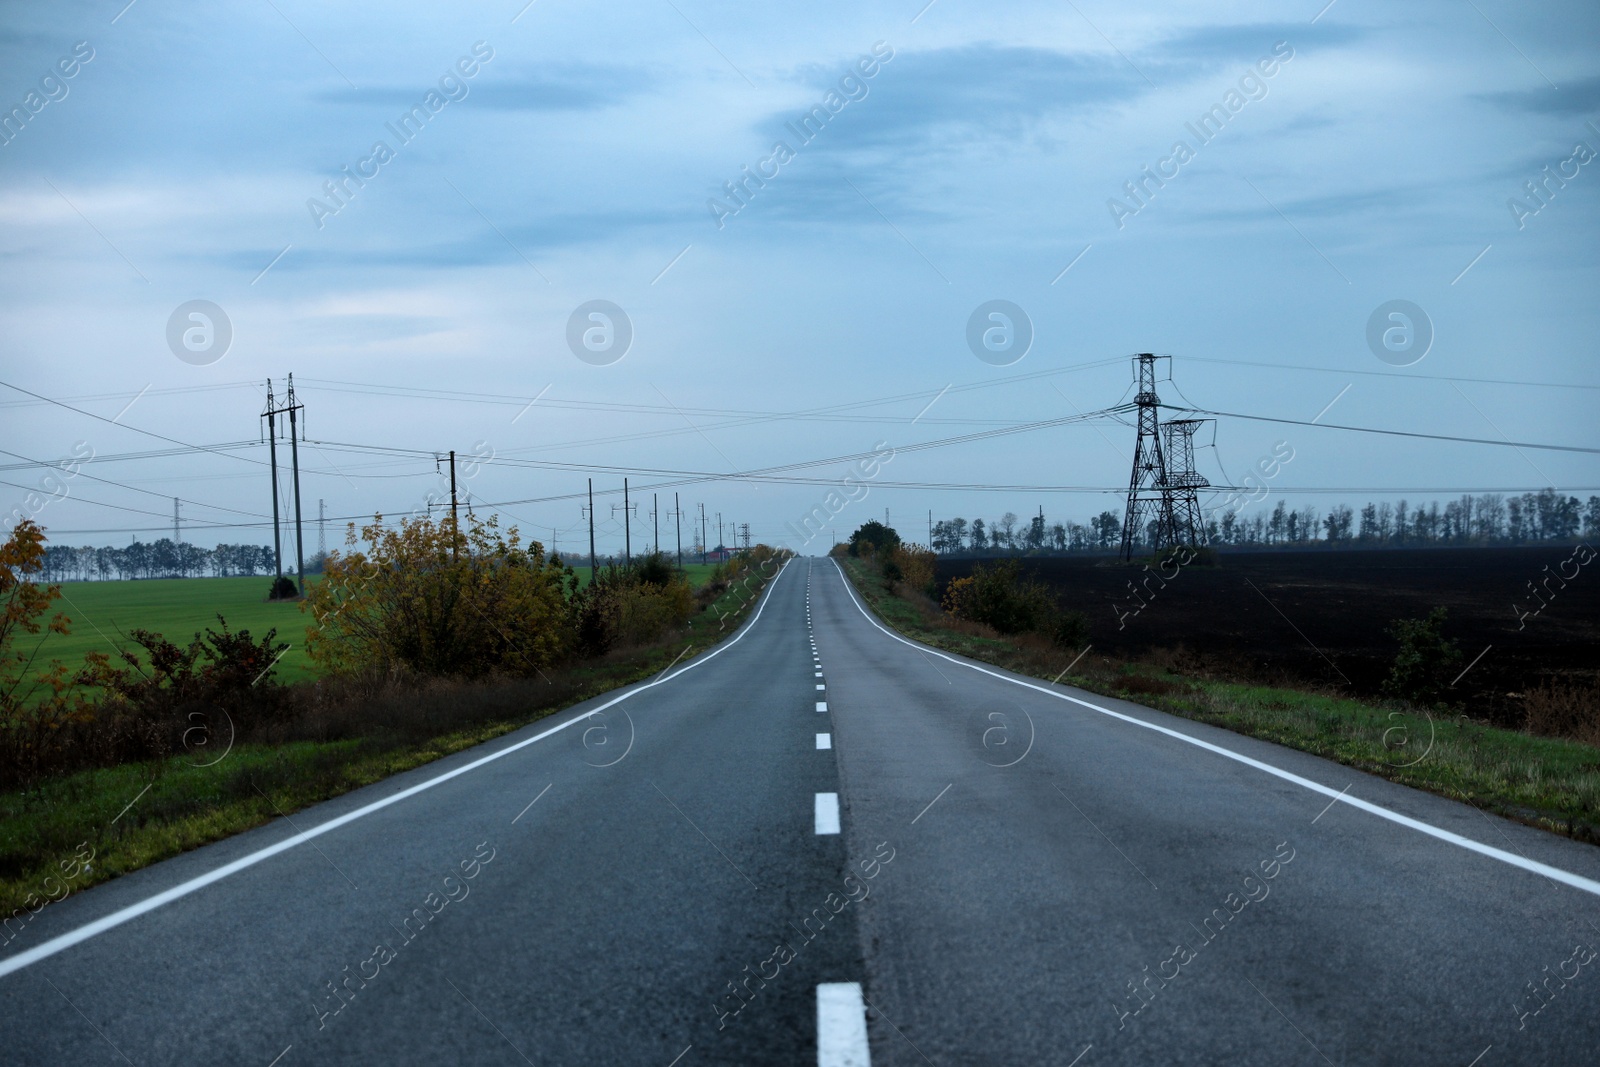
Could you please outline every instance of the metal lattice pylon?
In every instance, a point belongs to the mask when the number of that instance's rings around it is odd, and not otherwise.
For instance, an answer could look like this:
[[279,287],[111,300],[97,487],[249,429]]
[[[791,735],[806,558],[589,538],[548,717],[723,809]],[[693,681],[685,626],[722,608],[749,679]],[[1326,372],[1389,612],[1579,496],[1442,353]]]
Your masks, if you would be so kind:
[[1169,421],[1159,426],[1164,438],[1167,466],[1165,487],[1171,521],[1172,545],[1200,546],[1206,541],[1205,526],[1198,499],[1198,490],[1209,487],[1209,482],[1195,470],[1193,436],[1206,420],[1182,419]]
[[1204,528],[1197,492],[1209,484],[1194,468],[1193,435],[1204,420],[1174,420],[1163,425],[1159,418],[1160,401],[1156,389],[1155,354],[1143,352],[1135,356],[1140,384],[1135,401],[1138,411],[1138,429],[1122,533],[1121,557],[1131,560],[1137,536],[1148,533],[1153,551],[1160,552],[1164,547],[1203,544]]

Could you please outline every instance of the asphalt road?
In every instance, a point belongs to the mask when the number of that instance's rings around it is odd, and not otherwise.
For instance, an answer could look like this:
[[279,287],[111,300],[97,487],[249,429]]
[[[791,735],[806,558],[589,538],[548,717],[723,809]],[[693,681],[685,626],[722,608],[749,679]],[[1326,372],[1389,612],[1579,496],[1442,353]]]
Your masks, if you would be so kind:
[[973,1064],[1588,1064],[1600,1059],[1600,852],[1278,747],[916,647],[874,624],[829,560],[791,562],[739,635],[651,683],[570,710],[518,733],[47,906],[0,956],[0,1063],[487,1064],[863,1064]]

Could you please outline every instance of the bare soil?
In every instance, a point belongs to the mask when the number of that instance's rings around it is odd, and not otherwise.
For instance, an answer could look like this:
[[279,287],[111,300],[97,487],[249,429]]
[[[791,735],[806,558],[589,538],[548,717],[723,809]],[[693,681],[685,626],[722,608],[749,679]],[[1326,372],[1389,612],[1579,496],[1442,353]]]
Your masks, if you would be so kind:
[[[1448,609],[1445,633],[1460,644],[1463,669],[1482,654],[1457,683],[1458,703],[1467,714],[1513,727],[1523,724],[1523,693],[1547,682],[1587,685],[1600,684],[1600,558],[1579,568],[1571,546],[1553,544],[1535,547],[1222,552],[1213,568],[1195,563],[1164,576],[1152,566],[1096,556],[1025,557],[1021,568],[1052,587],[1063,607],[1082,611],[1090,621],[1090,642],[1097,653],[1136,658],[1175,651],[1186,667],[1224,677],[1323,688],[1355,696],[1377,696],[1398,646],[1384,631],[1394,619],[1423,617],[1437,605]],[[969,573],[976,559],[939,560],[936,576],[941,585]],[[1542,609],[1527,585],[1532,582],[1546,602]]]

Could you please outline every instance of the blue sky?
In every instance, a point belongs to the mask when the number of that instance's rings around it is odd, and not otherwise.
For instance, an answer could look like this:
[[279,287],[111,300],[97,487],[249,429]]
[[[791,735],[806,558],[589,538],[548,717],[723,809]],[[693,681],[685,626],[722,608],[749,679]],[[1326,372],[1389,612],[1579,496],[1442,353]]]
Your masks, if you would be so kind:
[[[339,7],[277,0],[187,7],[115,3],[6,4],[0,19],[0,106],[55,95],[0,148],[1,378],[117,425],[1,390],[0,463],[59,459],[86,441],[97,457],[69,487],[37,514],[68,543],[126,543],[134,528],[160,528],[179,494],[194,542],[267,540],[260,528],[200,528],[269,512],[265,449],[119,460],[128,453],[256,439],[262,380],[294,371],[315,443],[302,452],[308,513],[407,513],[438,483],[428,456],[345,452],[330,442],[539,460],[568,470],[488,463],[466,484],[477,502],[505,502],[506,520],[579,544],[578,501],[589,464],[602,491],[663,480],[647,470],[736,472],[906,445],[1112,406],[1125,394],[1134,351],[1171,352],[1177,388],[1199,408],[1309,420],[1338,396],[1323,422],[1594,447],[1598,162],[1583,163],[1538,206],[1523,189],[1600,139],[1600,8],[1487,0],[1409,3],[1015,4],[731,5],[688,0]],[[1449,495],[1415,490],[1600,486],[1591,455],[1413,440],[1223,418],[1201,465],[1219,483],[1287,439],[1297,455],[1273,485],[1298,505]],[[1090,487],[1106,491],[1000,493],[877,486],[836,516],[841,536],[873,515],[920,533],[926,518],[1036,512],[1077,520],[1122,503],[1133,429],[1103,420],[897,455],[878,481]],[[681,501],[751,524],[755,538],[780,542],[828,488],[730,480],[681,487]],[[968,316],[994,298],[1018,304],[1033,324],[1032,348],[1010,367],[983,362],[967,347]],[[1396,298],[1421,306],[1435,333],[1425,358],[1398,369],[1368,349],[1368,317]],[[173,309],[198,298],[221,306],[234,332],[225,356],[204,366],[177,359],[166,340]],[[603,365],[578,359],[566,342],[569,316],[591,299],[621,306],[634,330],[625,358]],[[793,153],[722,225],[708,205],[780,142]],[[392,153],[335,214],[307,206],[382,141]],[[1183,140],[1194,154],[1140,206],[1124,190]],[[808,143],[788,129],[850,76],[848,99]],[[440,107],[407,143],[389,128],[433,90]],[[44,473],[16,467],[0,476],[8,511]],[[1188,128],[1217,104],[1224,129],[1203,143]],[[384,395],[373,390],[492,393],[503,400]],[[94,52],[68,79],[57,66],[81,41]],[[601,550],[622,543],[603,496]],[[850,469],[834,462],[801,473],[832,480]],[[827,418],[749,417],[828,409]],[[1517,219],[1511,197],[1540,209]]]

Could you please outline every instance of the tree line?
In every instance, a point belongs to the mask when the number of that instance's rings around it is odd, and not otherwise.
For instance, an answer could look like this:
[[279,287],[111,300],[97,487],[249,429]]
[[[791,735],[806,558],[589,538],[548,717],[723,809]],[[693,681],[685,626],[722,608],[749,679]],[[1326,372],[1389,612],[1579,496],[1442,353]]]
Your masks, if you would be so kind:
[[[1465,495],[1444,504],[1368,503],[1358,510],[1339,504],[1321,516],[1314,507],[1292,508],[1281,498],[1271,510],[1248,510],[1248,504],[1206,511],[1205,538],[1207,544],[1235,546],[1275,546],[1313,543],[1393,547],[1434,545],[1513,544],[1544,541],[1564,541],[1600,535],[1600,496],[1590,496],[1587,502],[1547,489],[1538,493]],[[1109,551],[1121,545],[1123,521],[1118,513],[1107,510],[1085,522],[1047,522],[1042,512],[1023,521],[1012,511],[995,520],[953,518],[932,523],[930,548],[941,554],[971,553]],[[1153,522],[1135,538],[1143,546],[1154,542]]]
[[[275,572],[273,551],[269,546],[220,544],[212,550],[164,538],[151,542],[135,542],[126,546],[79,547],[57,544],[46,545],[42,561],[42,577],[46,581],[137,579],[211,576],[215,577],[268,575]],[[307,560],[308,573],[318,568],[319,561]]]

